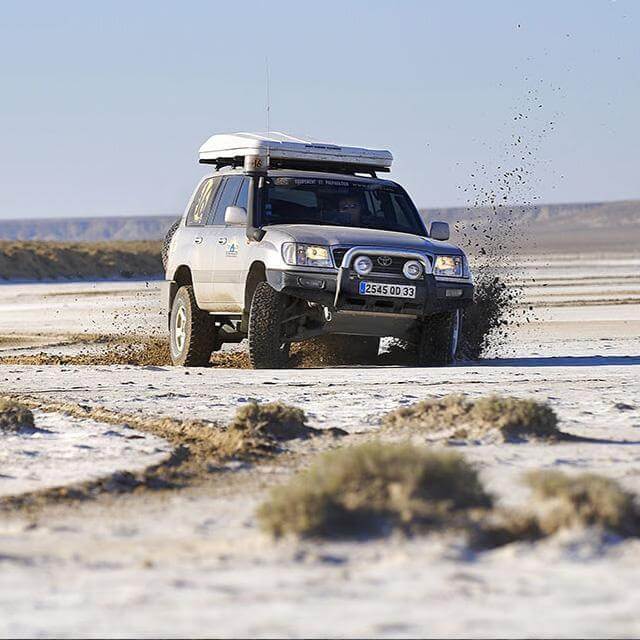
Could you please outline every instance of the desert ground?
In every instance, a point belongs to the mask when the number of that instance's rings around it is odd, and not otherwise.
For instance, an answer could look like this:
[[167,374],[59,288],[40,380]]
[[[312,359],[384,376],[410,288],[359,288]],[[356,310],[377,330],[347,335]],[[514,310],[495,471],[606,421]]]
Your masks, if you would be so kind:
[[[547,402],[557,414],[563,431],[593,440],[511,443],[486,441],[446,442],[415,433],[410,440],[421,447],[454,449],[471,461],[500,505],[526,506],[530,496],[520,477],[530,468],[601,473],[640,495],[640,253],[537,254],[520,258],[517,283],[523,291],[521,324],[510,327],[507,341],[489,350],[483,360],[441,368],[374,366],[256,371],[230,368],[180,369],[163,364],[75,364],[73,356],[98,354],[120,335],[163,336],[166,320],[159,303],[158,281],[77,282],[0,284],[0,395],[29,402],[34,410],[36,432],[3,435],[0,445],[0,636],[22,637],[80,636],[85,637],[281,637],[634,637],[640,635],[640,538],[622,539],[592,528],[569,528],[538,542],[515,542],[493,550],[473,550],[460,535],[446,531],[353,539],[275,539],[260,528],[255,512],[273,487],[286,481],[320,452],[376,439],[399,439],[380,427],[384,413],[426,398],[461,392],[474,399],[496,393]],[[275,455],[211,463],[180,485],[122,490],[119,474],[140,472],[169,458],[180,443],[145,428],[145,421],[166,417],[226,424],[240,406],[277,400],[305,410],[309,426],[320,430],[341,429],[347,433],[283,442]],[[46,364],[48,356],[69,356],[61,365]]]

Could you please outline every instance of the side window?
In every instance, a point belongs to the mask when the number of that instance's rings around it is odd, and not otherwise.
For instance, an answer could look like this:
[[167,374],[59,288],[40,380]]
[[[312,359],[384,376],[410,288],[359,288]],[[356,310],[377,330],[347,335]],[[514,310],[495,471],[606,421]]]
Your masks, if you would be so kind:
[[205,222],[211,203],[212,197],[214,193],[214,179],[207,179],[201,186],[193,201],[187,216],[186,224],[189,226],[200,226]]
[[190,226],[194,225],[194,213],[198,205],[205,183],[204,181],[199,187],[194,196],[187,214],[186,223],[189,227]]
[[214,207],[217,200],[220,196],[222,191],[223,181],[223,177],[216,177],[212,178],[213,184],[212,193],[210,197],[209,202],[204,213],[204,223],[208,225],[212,225],[213,211]]
[[215,207],[215,211],[213,215],[211,224],[216,225],[224,225],[224,217],[226,208],[233,205],[235,201],[243,179],[241,176],[233,176],[224,179],[222,186],[220,188],[220,195],[217,199]]
[[238,196],[236,200],[236,206],[244,208],[246,212],[248,205],[248,198],[250,182],[250,178],[244,178]]

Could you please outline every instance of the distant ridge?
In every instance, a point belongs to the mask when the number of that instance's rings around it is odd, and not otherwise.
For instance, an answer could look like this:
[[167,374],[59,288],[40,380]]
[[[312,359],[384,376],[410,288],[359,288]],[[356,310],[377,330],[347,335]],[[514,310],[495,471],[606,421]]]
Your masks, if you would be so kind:
[[120,240],[157,240],[162,239],[170,226],[177,218],[177,216],[126,216],[71,218],[27,219],[19,220],[0,220],[0,240],[36,240],[70,242],[86,242]]
[[[640,200],[629,201],[511,206],[500,207],[497,214],[488,207],[470,208],[422,208],[421,213],[428,220],[445,220],[453,226],[453,239],[460,239],[460,232],[469,237],[480,236],[484,233],[499,234],[503,222],[505,230],[515,222],[523,240],[522,247],[592,249],[605,250],[610,247],[636,251],[640,245]],[[121,240],[157,240],[163,238],[167,229],[179,215],[174,216],[123,216],[0,221],[0,240],[43,240],[67,242],[87,242]]]

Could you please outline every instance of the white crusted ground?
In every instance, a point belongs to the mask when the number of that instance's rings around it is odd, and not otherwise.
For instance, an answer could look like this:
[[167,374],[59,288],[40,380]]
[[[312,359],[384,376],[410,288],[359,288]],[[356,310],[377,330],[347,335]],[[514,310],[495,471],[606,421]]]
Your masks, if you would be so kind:
[[[358,543],[274,543],[260,532],[253,513],[269,484],[285,479],[291,470],[279,460],[268,466],[222,475],[213,489],[118,499],[111,504],[89,503],[76,510],[57,508],[36,519],[23,515],[0,519],[0,636],[273,636],[392,637],[439,636],[474,637],[595,637],[640,635],[640,541],[604,542],[592,532],[569,531],[536,545],[516,545],[472,556],[458,540],[433,536],[411,540],[399,538]],[[526,468],[552,467],[568,471],[597,471],[616,478],[640,495],[640,306],[632,304],[550,307],[539,312],[541,320],[517,332],[510,358],[444,369],[350,368],[272,372],[119,367],[0,367],[0,391],[40,393],[54,400],[90,403],[130,412],[225,419],[244,401],[280,399],[305,408],[314,427],[336,426],[375,437],[381,412],[424,397],[460,391],[476,396],[497,392],[548,400],[560,416],[563,430],[609,440],[600,444],[580,443],[465,446],[460,449],[478,464],[484,480],[501,501],[520,505],[528,498],[518,479]],[[82,328],[80,318],[67,308],[63,331]],[[605,286],[602,298],[612,298]]]

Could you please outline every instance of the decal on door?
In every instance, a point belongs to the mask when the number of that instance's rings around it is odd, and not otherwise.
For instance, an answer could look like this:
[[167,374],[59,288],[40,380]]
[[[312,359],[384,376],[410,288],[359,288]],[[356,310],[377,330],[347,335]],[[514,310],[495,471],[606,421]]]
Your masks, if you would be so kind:
[[236,257],[238,254],[238,243],[234,240],[227,246],[226,251],[226,256],[229,257]]

